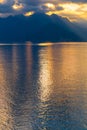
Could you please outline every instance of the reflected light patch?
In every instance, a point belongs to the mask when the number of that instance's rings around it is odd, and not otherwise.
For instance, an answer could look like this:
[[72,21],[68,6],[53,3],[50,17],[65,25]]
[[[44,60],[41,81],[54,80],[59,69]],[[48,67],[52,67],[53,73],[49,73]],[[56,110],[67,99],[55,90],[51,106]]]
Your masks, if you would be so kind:
[[50,46],[54,45],[50,42],[48,43],[39,43],[38,46]]
[[15,4],[11,7],[15,10],[19,10],[23,9],[23,4]]
[[32,10],[31,12],[27,12],[23,15],[27,17],[34,14],[34,12]]

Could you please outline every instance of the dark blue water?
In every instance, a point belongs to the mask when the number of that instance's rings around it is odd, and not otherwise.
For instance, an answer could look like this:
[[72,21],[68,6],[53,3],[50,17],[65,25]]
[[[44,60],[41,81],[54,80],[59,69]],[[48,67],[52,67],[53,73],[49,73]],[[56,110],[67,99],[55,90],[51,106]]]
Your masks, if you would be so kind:
[[53,44],[31,45],[0,45],[0,130],[87,130],[87,43],[62,43],[60,44]]

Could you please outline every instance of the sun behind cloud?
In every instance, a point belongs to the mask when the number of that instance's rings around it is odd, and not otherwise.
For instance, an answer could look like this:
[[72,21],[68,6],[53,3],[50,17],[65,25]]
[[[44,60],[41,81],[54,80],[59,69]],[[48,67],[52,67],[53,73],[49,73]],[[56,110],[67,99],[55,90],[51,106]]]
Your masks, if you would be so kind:
[[19,10],[23,9],[23,5],[22,4],[16,5],[18,4],[15,4],[11,7],[15,10]]
[[18,2],[18,0],[16,0],[13,6],[11,7],[15,10],[20,10],[24,8],[23,4]]
[[45,5],[49,8],[54,10],[55,9],[55,5],[51,3],[46,3]]

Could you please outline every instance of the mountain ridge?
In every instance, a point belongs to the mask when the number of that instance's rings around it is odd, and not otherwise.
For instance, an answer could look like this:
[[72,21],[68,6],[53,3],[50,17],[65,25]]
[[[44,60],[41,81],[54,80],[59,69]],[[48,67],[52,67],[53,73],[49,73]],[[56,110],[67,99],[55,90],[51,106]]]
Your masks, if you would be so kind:
[[[72,23],[66,18],[60,17],[62,16],[58,16],[55,14],[53,14],[50,16],[43,13],[36,13],[28,17],[22,16],[24,15],[10,16],[6,18],[0,18],[0,42],[24,42],[28,41],[35,42],[63,42],[78,41],[80,42],[85,41],[84,38],[79,35],[78,31],[75,31],[76,27],[73,23]],[[77,27],[77,30],[79,30],[79,27]]]

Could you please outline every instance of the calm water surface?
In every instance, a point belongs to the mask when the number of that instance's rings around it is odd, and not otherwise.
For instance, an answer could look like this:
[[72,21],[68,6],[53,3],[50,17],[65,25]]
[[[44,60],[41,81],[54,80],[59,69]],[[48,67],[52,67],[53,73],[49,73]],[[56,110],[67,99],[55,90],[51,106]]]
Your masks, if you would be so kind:
[[61,43],[63,44],[41,45],[0,45],[0,130],[87,130],[87,43],[73,43],[67,44]]

